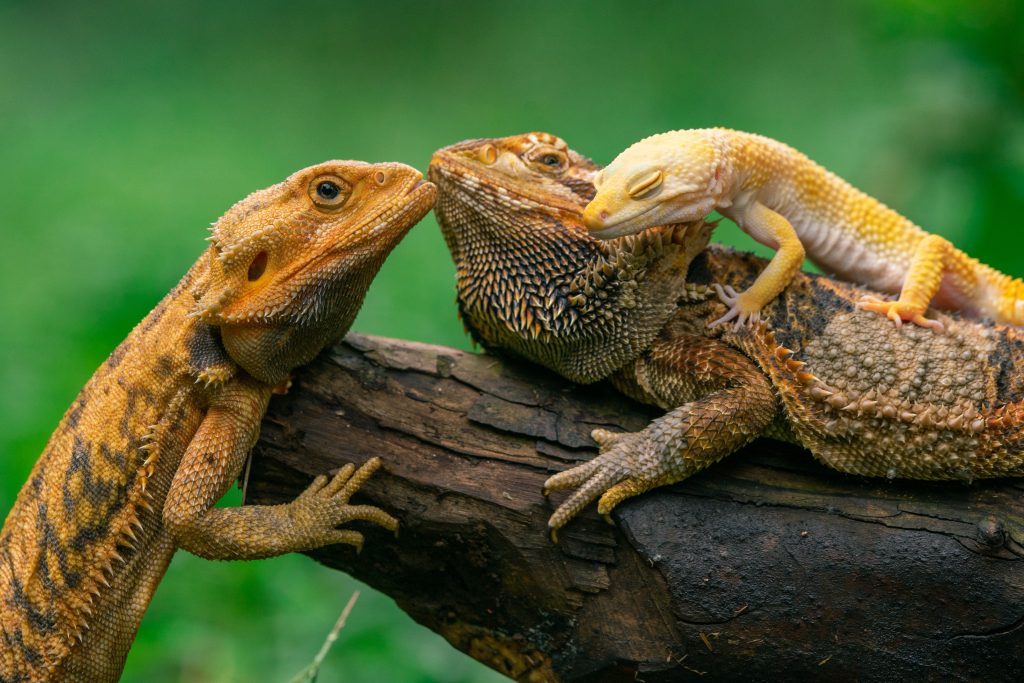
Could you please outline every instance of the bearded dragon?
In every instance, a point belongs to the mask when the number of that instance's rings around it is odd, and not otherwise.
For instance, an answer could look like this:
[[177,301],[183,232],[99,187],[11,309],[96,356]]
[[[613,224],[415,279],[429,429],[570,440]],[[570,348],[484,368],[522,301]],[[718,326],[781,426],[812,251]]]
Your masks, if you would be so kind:
[[584,384],[608,378],[623,393],[667,411],[642,431],[631,433],[592,432],[601,453],[590,461],[550,477],[545,492],[575,489],[549,519],[553,533],[599,496],[598,511],[607,516],[619,502],[653,488],[685,479],[761,435],[803,445],[822,463],[845,473],[893,478],[960,479],[1024,475],[1024,335],[1018,329],[937,314],[947,331],[942,336],[912,325],[900,328],[856,305],[867,291],[820,275],[798,274],[749,326],[707,326],[724,313],[710,283],[747,286],[764,268],[764,260],[718,247],[705,248],[713,226],[704,222],[657,227],[608,241],[598,241],[583,225],[583,207],[594,197],[593,179],[600,169],[551,134],[535,133],[505,138],[462,142],[434,153],[428,176],[440,189],[435,211],[456,267],[459,310],[469,331],[485,348],[509,351]]
[[739,293],[729,287],[717,289],[729,311],[710,324],[757,322],[763,308],[793,280],[806,255],[820,268],[845,280],[898,296],[898,301],[885,300],[874,294],[864,294],[857,305],[891,318],[898,326],[904,321],[941,330],[941,322],[924,316],[929,304],[1012,325],[1024,325],[1024,282],[1001,273],[966,255],[941,236],[931,234],[785,144],[759,135],[719,128],[676,131],[650,136],[625,150],[594,178],[597,194],[584,210],[583,221],[599,238],[612,238],[661,224],[702,219],[715,209],[760,243],[778,251],[749,288]]
[[391,249],[432,206],[436,188],[404,164],[331,161],[299,171],[283,182],[247,196],[212,226],[211,245],[181,281],[111,354],[78,395],[50,439],[8,515],[0,537],[0,681],[117,681],[141,618],[176,548],[218,560],[257,559],[339,543],[362,547],[361,533],[336,527],[359,519],[394,530],[398,522],[379,508],[349,504],[349,499],[381,464],[375,458],[358,469],[349,464],[333,476],[320,475],[291,503],[277,506],[213,507],[241,472],[273,390],[286,384],[293,369],[342,337],[356,315],[369,284]]

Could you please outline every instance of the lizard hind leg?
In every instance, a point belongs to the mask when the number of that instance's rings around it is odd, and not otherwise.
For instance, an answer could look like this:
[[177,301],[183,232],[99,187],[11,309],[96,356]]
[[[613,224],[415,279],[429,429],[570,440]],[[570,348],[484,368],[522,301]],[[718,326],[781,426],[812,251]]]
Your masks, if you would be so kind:
[[927,235],[916,247],[898,299],[894,301],[887,300],[872,296],[866,296],[857,304],[858,308],[886,316],[898,326],[906,321],[922,327],[928,327],[940,333],[944,328],[941,322],[926,317],[925,313],[939,289],[944,275],[955,268],[954,254],[958,252],[949,241],[937,235]]

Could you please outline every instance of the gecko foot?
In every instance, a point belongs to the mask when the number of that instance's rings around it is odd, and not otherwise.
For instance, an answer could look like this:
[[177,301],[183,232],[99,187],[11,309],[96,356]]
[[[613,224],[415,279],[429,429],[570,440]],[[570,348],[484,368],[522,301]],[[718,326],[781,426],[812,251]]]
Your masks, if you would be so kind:
[[858,302],[857,308],[883,315],[893,321],[900,328],[904,322],[909,322],[919,326],[933,329],[937,333],[941,333],[944,329],[943,324],[939,321],[927,318],[923,315],[923,311],[918,307],[903,301],[891,301],[872,296],[865,296]]
[[729,309],[725,315],[710,323],[707,327],[712,328],[727,322],[734,321],[733,326],[737,330],[743,327],[753,325],[761,320],[761,308],[749,302],[748,292],[737,293],[733,287],[728,285],[723,286],[716,283],[711,285],[715,290],[719,298]]

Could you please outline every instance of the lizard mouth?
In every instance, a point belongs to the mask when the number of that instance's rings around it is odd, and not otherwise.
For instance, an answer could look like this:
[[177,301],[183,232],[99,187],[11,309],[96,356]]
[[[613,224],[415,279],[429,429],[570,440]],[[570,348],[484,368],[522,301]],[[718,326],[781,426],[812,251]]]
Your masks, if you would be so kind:
[[429,178],[443,186],[442,192],[465,191],[466,187],[477,187],[479,183],[478,177],[489,179],[496,186],[501,188],[502,195],[523,201],[529,204],[541,202],[553,210],[558,210],[576,216],[580,216],[583,207],[575,202],[549,194],[538,196],[528,181],[510,175],[506,172],[465,160],[450,152],[450,147],[435,152],[428,171]]
[[404,194],[408,195],[412,194],[428,183],[428,181],[422,178],[416,182],[408,188]]
[[639,232],[640,228],[640,221],[651,213],[660,208],[659,204],[655,204],[636,214],[623,219],[611,225],[605,225],[597,229],[590,229],[588,224],[588,232],[593,236],[599,239],[606,240],[615,238],[635,232]]

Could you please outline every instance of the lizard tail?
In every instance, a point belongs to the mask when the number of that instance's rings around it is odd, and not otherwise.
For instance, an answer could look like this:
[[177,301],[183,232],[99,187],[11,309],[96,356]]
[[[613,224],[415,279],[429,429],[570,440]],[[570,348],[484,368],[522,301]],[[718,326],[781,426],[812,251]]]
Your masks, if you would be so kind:
[[984,314],[991,317],[998,323],[1016,326],[1024,326],[1024,281],[1010,276],[998,271],[960,252],[961,259],[969,261],[976,275],[977,286],[975,299]]

